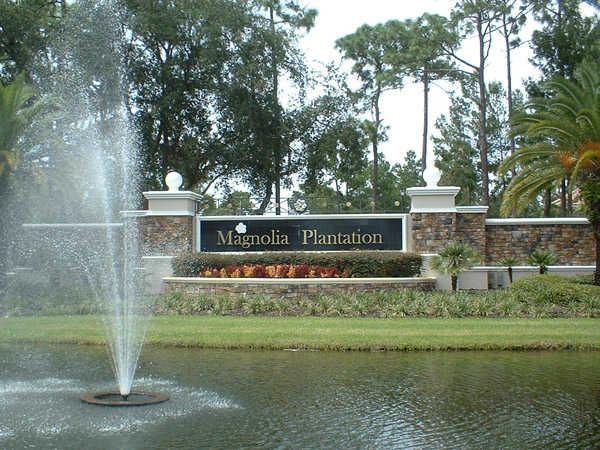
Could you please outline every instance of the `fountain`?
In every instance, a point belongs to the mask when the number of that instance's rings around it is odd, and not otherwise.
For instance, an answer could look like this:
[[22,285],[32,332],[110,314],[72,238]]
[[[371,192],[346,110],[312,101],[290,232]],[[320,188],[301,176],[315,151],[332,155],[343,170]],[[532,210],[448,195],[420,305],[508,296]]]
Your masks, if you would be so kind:
[[107,343],[118,390],[84,395],[80,398],[85,402],[98,405],[136,406],[167,401],[168,395],[133,391],[134,376],[152,308],[152,297],[144,294],[144,269],[141,263],[137,223],[135,217],[122,212],[135,210],[140,204],[138,140],[123,93],[124,75],[122,71],[120,42],[124,42],[119,22],[120,12],[113,2],[91,2],[83,1],[66,22],[65,32],[55,43],[56,58],[65,66],[39,82],[42,98],[49,100],[58,112],[49,118],[44,130],[37,129],[27,139],[36,144],[35,160],[24,162],[34,167],[44,167],[45,184],[36,187],[31,180],[16,180],[12,190],[20,197],[12,201],[22,210],[20,222],[27,222],[11,240],[19,243],[13,262],[25,260],[30,268],[44,260],[49,273],[61,267],[76,267],[77,276],[93,294],[105,326]]

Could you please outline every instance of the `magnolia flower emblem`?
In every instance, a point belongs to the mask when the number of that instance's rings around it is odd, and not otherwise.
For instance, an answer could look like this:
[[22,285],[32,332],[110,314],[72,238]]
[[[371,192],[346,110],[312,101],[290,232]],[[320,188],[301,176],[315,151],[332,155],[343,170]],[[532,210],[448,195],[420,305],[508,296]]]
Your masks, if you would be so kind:
[[235,230],[238,234],[245,234],[247,230],[247,226],[243,223],[241,222],[236,225]]
[[303,213],[307,208],[308,206],[305,200],[303,199],[297,199],[293,205],[293,209],[297,212],[299,213]]

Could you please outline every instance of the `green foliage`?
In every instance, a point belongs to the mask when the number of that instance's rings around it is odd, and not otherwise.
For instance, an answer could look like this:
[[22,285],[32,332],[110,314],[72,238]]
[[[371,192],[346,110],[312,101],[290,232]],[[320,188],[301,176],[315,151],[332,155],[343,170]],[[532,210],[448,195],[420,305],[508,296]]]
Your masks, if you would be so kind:
[[588,284],[581,283],[580,280],[551,275],[540,275],[533,277],[523,278],[513,283],[509,291],[525,297],[530,303],[537,304],[551,304],[561,306],[574,306],[577,304],[590,306],[600,304],[600,287]]
[[[463,82],[461,86],[461,95],[454,94],[450,96],[451,104],[448,114],[439,116],[435,125],[439,134],[433,137],[434,151],[441,174],[440,184],[460,186],[461,190],[457,197],[458,204],[469,205],[478,204],[481,200],[481,166],[478,146],[479,138],[479,112],[477,108],[477,94],[473,83]],[[489,147],[488,164],[490,171],[496,171],[501,161],[508,155],[510,148],[508,137],[508,115],[504,104],[506,95],[500,83],[490,83],[487,89],[486,130]],[[505,186],[505,180],[498,181],[491,182],[490,215],[498,215],[499,211],[498,203]]]
[[379,198],[379,142],[385,140],[385,130],[380,112],[380,104],[381,96],[385,91],[402,88],[403,83],[404,71],[398,71],[397,67],[392,64],[386,56],[392,46],[404,46],[397,41],[405,39],[404,33],[396,34],[393,25],[389,23],[372,26],[364,24],[354,32],[337,40],[336,45],[341,52],[343,57],[353,62],[352,73],[357,76],[361,83],[361,89],[355,93],[357,101],[364,105],[371,113],[371,120],[365,122],[365,129],[371,143],[373,156],[371,182],[373,209],[374,211]]
[[547,273],[548,266],[556,263],[557,259],[556,255],[552,251],[537,250],[528,255],[528,263],[532,265],[538,266],[541,274]]
[[559,77],[545,84],[552,96],[533,99],[525,111],[514,118],[514,134],[529,140],[515,154],[506,159],[499,169],[504,175],[513,168],[519,171],[512,179],[503,198],[502,213],[508,215],[513,209],[522,210],[542,191],[557,184],[564,178],[569,178],[571,189],[580,188],[589,218],[594,224],[596,218],[600,218],[600,198],[597,187],[600,176],[600,91],[600,65],[589,62],[582,65],[575,73],[575,81]]
[[482,292],[457,292],[439,291],[427,292],[411,289],[354,294],[320,295],[282,299],[260,296],[231,297],[227,296],[187,296],[180,293],[165,294],[158,301],[156,309],[157,314],[198,315],[212,314],[219,315],[317,316],[332,317],[370,317],[393,318],[416,317],[458,318],[467,317],[600,317],[600,288],[593,286],[583,286],[568,279],[551,276],[544,276],[519,280],[506,290]]
[[509,256],[501,259],[498,261],[500,265],[508,267],[512,267],[516,266],[520,264],[520,260],[518,258]]
[[366,154],[368,143],[368,136],[361,120],[355,117],[359,114],[349,92],[345,77],[334,66],[327,66],[327,76],[320,82],[324,93],[300,110],[295,120],[299,130],[299,141],[303,148],[300,173],[306,193],[313,193],[328,186],[333,186],[337,195],[342,195],[344,189],[347,192],[357,188],[355,174],[365,169],[367,162]]
[[44,58],[47,62],[49,58],[48,45],[50,36],[60,28],[67,6],[66,0],[21,0],[17,1],[3,0],[0,4],[0,81],[9,81],[13,79],[20,73],[30,70],[34,59]]
[[0,179],[16,169],[18,158],[18,154],[17,143],[22,134],[32,121],[39,109],[34,104],[35,89],[26,83],[25,74],[21,74],[13,81],[4,85],[0,84]]
[[404,163],[396,164],[393,169],[397,178],[397,182],[398,188],[404,191],[408,188],[422,186],[426,185],[422,176],[421,163],[414,150],[409,150],[405,156]]
[[11,290],[3,295],[0,299],[0,316],[46,315],[64,315],[97,314],[104,310],[96,299],[92,290],[81,286],[51,288],[45,283],[38,282],[34,280],[11,286]]
[[277,252],[230,254],[208,253],[189,253],[176,257],[173,262],[173,268],[175,276],[190,277],[198,276],[202,268],[214,268],[218,269],[233,265],[256,264],[300,264],[336,268],[341,273],[348,270],[350,277],[413,277],[419,275],[422,262],[421,255],[402,252],[384,251],[351,251],[349,252]]
[[432,269],[444,274],[455,276],[471,268],[478,263],[480,259],[478,254],[472,247],[467,244],[459,242],[451,242],[444,247],[436,256],[432,258],[431,265]]
[[572,79],[576,68],[585,59],[596,60],[600,59],[600,49],[597,44],[600,39],[600,24],[597,16],[583,17],[580,7],[581,0],[533,0],[535,19],[543,25],[533,32],[531,42],[534,53],[531,63],[542,71],[543,76],[546,80],[556,75]]

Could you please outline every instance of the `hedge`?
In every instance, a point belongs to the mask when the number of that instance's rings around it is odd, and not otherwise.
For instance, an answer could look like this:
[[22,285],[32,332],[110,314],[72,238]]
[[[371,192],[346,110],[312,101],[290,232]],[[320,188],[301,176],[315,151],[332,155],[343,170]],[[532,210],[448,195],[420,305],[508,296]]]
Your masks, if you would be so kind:
[[423,258],[417,254],[394,251],[351,251],[349,252],[276,252],[229,254],[200,252],[183,254],[175,258],[173,264],[174,275],[182,277],[193,277],[198,276],[202,269],[211,268],[220,269],[228,266],[258,264],[270,265],[277,264],[299,264],[335,268],[341,273],[347,271],[350,277],[412,277],[419,276]]

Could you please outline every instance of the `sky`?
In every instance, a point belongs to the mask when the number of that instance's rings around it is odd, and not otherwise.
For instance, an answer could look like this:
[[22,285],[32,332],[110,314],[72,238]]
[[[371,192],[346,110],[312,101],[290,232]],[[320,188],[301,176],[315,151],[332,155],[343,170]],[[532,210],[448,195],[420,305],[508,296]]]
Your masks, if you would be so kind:
[[[340,55],[335,46],[335,41],[340,37],[354,32],[357,28],[366,23],[372,25],[394,19],[401,20],[417,17],[426,12],[448,16],[455,1],[451,0],[305,0],[303,5],[319,10],[315,26],[300,42],[309,63],[315,69],[330,61],[340,61]],[[381,144],[380,150],[391,163],[402,162],[406,151],[413,149],[419,156],[422,143],[423,111],[423,96],[422,85],[407,81],[402,91],[387,93],[382,100],[382,116],[384,123],[388,128],[388,141]],[[528,45],[525,44],[512,52],[513,68],[513,87],[520,88],[522,80],[530,76],[537,77],[538,73],[528,61],[532,53]],[[496,80],[506,83],[505,53],[501,37],[497,36],[492,43],[492,51],[486,71],[487,82]],[[429,122],[431,155],[431,135],[435,133],[434,124],[437,117],[448,110],[449,102],[447,93],[439,86],[432,86],[430,93],[430,111]],[[467,41],[460,53],[465,59],[477,61],[478,53],[475,40]],[[523,40],[527,40],[533,28],[531,22],[522,33]],[[444,84],[443,89],[452,89],[452,85]]]

